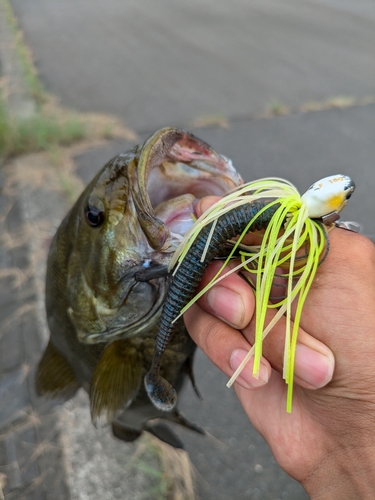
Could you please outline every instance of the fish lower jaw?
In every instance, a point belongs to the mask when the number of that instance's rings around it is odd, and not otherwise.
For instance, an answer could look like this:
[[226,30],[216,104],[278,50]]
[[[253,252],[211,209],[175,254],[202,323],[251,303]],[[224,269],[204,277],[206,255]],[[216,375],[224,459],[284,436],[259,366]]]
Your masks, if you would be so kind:
[[88,344],[94,344],[106,341],[102,338],[107,336],[107,332],[95,333],[96,334],[86,332],[79,331],[77,334],[78,339],[81,343]]
[[162,302],[157,308],[153,308],[147,315],[148,316],[132,325],[115,329],[109,329],[105,331],[96,333],[80,331],[77,332],[78,340],[83,343],[89,345],[100,343],[107,343],[116,340],[122,340],[149,334],[152,330],[157,328],[158,322],[161,314],[162,306]]
[[172,233],[171,231],[170,235],[160,250],[160,252],[165,253],[171,253],[171,257],[183,240],[184,236],[178,233]]

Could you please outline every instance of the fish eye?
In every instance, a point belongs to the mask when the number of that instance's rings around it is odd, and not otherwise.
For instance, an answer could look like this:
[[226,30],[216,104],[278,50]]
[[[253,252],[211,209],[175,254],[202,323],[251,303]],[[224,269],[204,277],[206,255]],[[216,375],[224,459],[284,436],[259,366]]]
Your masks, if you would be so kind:
[[104,216],[105,216],[104,212],[96,207],[89,205],[88,204],[85,208],[85,217],[86,221],[90,227],[97,227],[101,225],[104,221]]

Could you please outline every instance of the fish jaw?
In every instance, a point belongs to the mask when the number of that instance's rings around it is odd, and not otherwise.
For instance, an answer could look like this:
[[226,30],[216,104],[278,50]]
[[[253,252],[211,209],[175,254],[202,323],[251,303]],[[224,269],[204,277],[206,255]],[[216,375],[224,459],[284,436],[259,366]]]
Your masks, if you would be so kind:
[[138,149],[139,157],[133,177],[137,182],[132,183],[133,197],[139,216],[139,221],[151,246],[157,251],[171,247],[170,232],[164,224],[160,225],[160,220],[156,215],[154,211],[160,203],[188,193],[193,194],[197,199],[210,194],[221,195],[243,183],[241,176],[235,169],[229,159],[217,153],[207,144],[190,133],[176,128],[166,128],[158,131],[146,141],[142,147]]
[[224,156],[217,153],[206,143],[188,132],[184,132],[180,140],[176,141],[169,153],[170,158],[176,162],[189,163],[203,172],[210,172],[213,176],[225,178],[229,183],[233,183],[233,187],[237,186],[243,183],[241,176],[236,170],[230,160]]
[[[142,289],[136,294],[133,288],[125,299],[122,304],[115,308],[109,309],[105,312],[103,306],[97,307],[96,312],[98,318],[104,327],[98,331],[87,331],[85,322],[81,322],[77,314],[75,324],[79,341],[86,344],[93,344],[120,339],[127,339],[149,333],[155,329],[160,317],[167,289],[168,280],[164,279],[158,279],[152,284],[148,282],[142,283]],[[150,288],[154,288],[153,293],[154,300],[147,299],[147,295],[151,295]],[[73,316],[73,311],[69,311],[72,318]],[[141,314],[136,312],[141,310]],[[141,286],[137,284],[138,289]]]

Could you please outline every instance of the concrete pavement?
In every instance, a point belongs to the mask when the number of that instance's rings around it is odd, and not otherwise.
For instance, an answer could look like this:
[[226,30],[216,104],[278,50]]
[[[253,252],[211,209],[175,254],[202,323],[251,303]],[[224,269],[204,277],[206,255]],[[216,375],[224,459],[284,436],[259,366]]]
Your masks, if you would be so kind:
[[185,2],[170,0],[116,1],[84,0],[51,2],[47,0],[10,0],[19,20],[27,42],[33,51],[37,68],[46,87],[60,98],[64,104],[83,111],[112,113],[123,118],[128,125],[138,131],[152,131],[156,128],[168,125],[185,126],[203,115],[219,115],[231,119],[236,116],[247,117],[271,105],[272,100],[293,107],[312,101],[320,101],[340,95],[359,97],[375,94],[375,6],[371,0],[258,0],[249,2],[245,0],[194,0]]

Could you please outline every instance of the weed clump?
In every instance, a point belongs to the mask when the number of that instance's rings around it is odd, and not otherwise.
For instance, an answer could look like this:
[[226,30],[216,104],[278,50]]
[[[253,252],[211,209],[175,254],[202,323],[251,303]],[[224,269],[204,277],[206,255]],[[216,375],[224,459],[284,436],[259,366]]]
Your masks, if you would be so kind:
[[66,116],[57,114],[46,114],[40,111],[29,117],[20,119],[12,118],[8,112],[5,99],[0,97],[0,156],[7,157],[38,151],[47,150],[54,146],[60,145],[65,146],[85,138],[87,134],[87,126],[73,112]]

